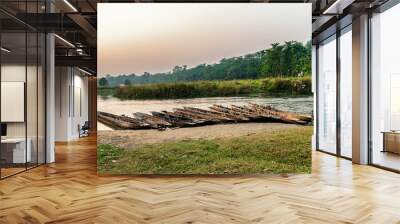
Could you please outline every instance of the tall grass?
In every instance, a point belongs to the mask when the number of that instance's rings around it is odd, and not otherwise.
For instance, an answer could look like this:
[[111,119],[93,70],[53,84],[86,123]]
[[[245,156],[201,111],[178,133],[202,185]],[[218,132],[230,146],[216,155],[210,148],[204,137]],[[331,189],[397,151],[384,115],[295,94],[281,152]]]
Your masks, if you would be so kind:
[[[264,79],[252,80],[208,81],[186,82],[168,83],[154,84],[138,85],[134,85],[119,87],[113,90],[106,90],[113,93],[113,96],[122,99],[160,99],[183,98],[206,97],[217,97],[236,96],[258,94],[275,96],[273,95],[290,95],[294,96],[299,95],[311,95],[311,78],[307,76],[305,77],[268,78]],[[103,93],[106,91],[99,89]]]
[[114,95],[116,88],[114,87],[98,87],[97,90],[97,95],[100,96],[109,96]]

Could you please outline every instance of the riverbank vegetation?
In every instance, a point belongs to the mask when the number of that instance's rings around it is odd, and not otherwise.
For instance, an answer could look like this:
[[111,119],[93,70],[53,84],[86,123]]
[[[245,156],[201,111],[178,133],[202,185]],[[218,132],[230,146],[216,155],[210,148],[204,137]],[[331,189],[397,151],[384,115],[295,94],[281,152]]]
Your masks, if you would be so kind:
[[107,144],[100,144],[98,147],[98,171],[102,174],[246,174],[269,173],[311,173],[311,141],[312,127],[300,127],[294,126],[297,128],[288,128],[284,130],[278,130],[231,138],[187,140],[178,140],[155,144],[147,144],[134,149],[125,149]]
[[100,96],[113,96],[115,92],[115,90],[118,88],[114,87],[98,87],[97,90],[97,95]]
[[99,87],[98,94],[103,96],[110,95],[122,99],[162,99],[185,98],[212,97],[223,97],[234,96],[255,95],[278,96],[296,96],[311,95],[311,79],[310,75],[305,77],[268,78],[255,80],[240,80],[218,81],[206,81],[188,82],[168,83],[137,85],[132,85],[117,87]]
[[212,64],[202,64],[189,68],[185,65],[178,65],[173,67],[171,71],[152,74],[148,72],[141,74],[118,74],[107,75],[99,80],[99,86],[109,86],[113,87],[125,84],[134,85],[162,83],[171,83],[182,82],[226,80],[251,79],[259,79],[275,77],[289,77],[306,76],[311,74],[311,43],[304,44],[296,41],[290,41],[280,44],[276,43],[272,44],[270,48],[242,56],[221,59],[218,63]]

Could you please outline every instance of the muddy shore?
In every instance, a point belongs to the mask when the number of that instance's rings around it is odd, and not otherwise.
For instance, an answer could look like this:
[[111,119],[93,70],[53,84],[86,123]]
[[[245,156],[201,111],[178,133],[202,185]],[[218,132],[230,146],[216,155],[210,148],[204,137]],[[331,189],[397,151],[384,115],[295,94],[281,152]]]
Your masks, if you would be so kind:
[[134,149],[139,146],[145,144],[149,144],[160,143],[173,140],[192,139],[205,139],[226,138],[250,135],[262,132],[268,132],[290,128],[302,128],[302,126],[278,123],[244,123],[240,124],[224,124],[196,127],[186,128],[168,129],[164,131],[154,130],[125,130],[103,131],[98,131],[98,144],[110,144],[127,149]]

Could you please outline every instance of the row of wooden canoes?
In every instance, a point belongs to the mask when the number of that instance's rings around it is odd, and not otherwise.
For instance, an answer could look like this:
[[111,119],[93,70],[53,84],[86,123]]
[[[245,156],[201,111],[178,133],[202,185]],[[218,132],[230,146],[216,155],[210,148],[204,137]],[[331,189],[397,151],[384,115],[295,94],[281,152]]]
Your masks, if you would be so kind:
[[234,105],[228,107],[220,105],[212,105],[208,110],[192,107],[175,108],[172,113],[171,111],[152,112],[149,114],[137,112],[132,114],[133,116],[122,115],[122,116],[100,111],[98,113],[98,121],[114,129],[163,129],[175,127],[188,127],[222,123],[253,122],[278,122],[304,125],[310,123],[312,120],[311,116],[278,110],[268,105],[262,105],[251,103],[242,106]]

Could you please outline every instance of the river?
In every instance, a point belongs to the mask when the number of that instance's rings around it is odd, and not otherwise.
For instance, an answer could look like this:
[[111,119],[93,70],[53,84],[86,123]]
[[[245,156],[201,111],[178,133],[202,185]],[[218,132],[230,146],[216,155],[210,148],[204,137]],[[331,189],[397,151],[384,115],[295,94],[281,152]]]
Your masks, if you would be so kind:
[[[238,97],[220,97],[202,98],[180,99],[154,100],[119,100],[118,98],[110,97],[104,97],[98,96],[98,110],[120,115],[132,115],[132,113],[137,112],[149,113],[152,111],[161,111],[165,110],[170,111],[174,108],[181,108],[184,106],[195,107],[205,109],[214,104],[219,104],[227,106],[232,104],[239,105],[243,105],[251,102],[265,105],[267,104],[281,110],[294,112],[311,115],[313,108],[313,97]],[[98,122],[98,130],[110,130],[110,128]]]

